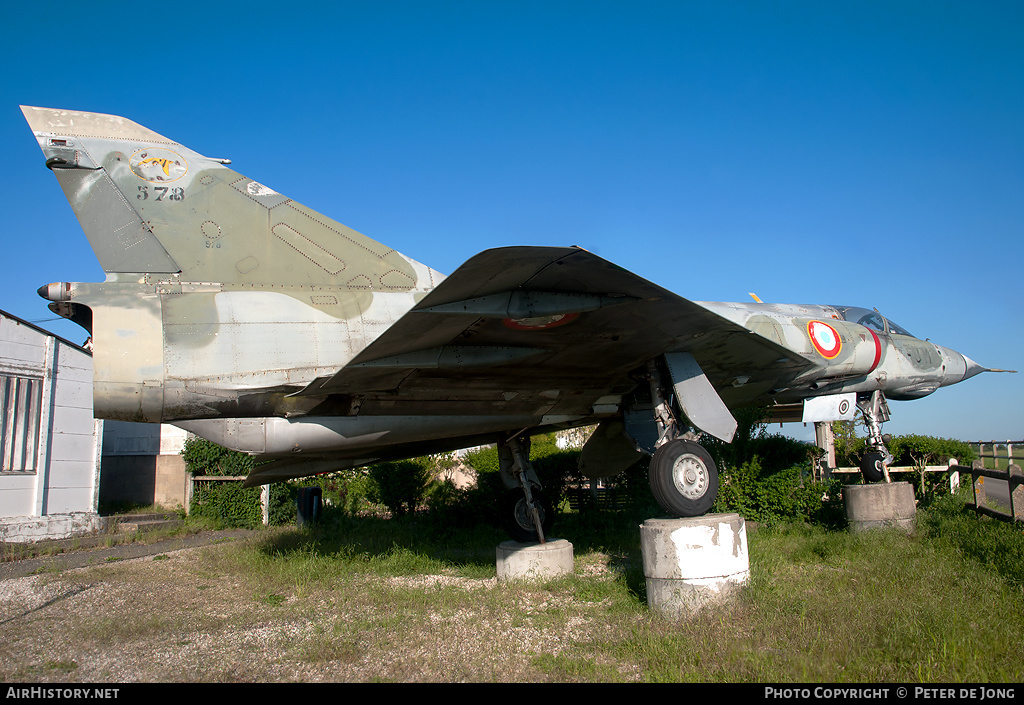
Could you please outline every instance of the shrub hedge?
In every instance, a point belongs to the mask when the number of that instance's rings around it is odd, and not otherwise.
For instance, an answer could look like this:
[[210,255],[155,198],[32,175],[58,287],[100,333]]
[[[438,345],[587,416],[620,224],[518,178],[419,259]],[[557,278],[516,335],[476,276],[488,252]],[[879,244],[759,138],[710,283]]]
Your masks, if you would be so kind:
[[[436,520],[437,526],[460,527],[483,523],[499,524],[502,502],[507,491],[499,475],[497,450],[491,447],[469,453],[464,461],[476,471],[477,481],[473,487],[457,489],[451,481],[436,479],[454,461],[451,454],[385,463],[271,485],[270,522],[276,525],[295,523],[298,487],[316,485],[323,489],[324,510],[349,516],[388,512],[395,518],[416,514],[419,520]],[[788,521],[801,521],[833,526],[844,522],[838,481],[815,483],[809,471],[817,450],[811,445],[766,432],[762,411],[740,412],[740,432],[732,445],[705,438],[700,440],[714,456],[720,472],[720,488],[714,511],[740,513],[748,520],[770,524]],[[654,504],[648,484],[646,458],[614,478],[605,479],[606,493],[615,497],[616,502],[599,506],[589,500],[588,481],[578,471],[579,450],[559,450],[553,434],[534,437],[530,457],[550,502],[561,511],[569,511],[569,496],[580,512],[625,511],[657,516],[662,511]],[[208,483],[194,495],[190,513],[207,518],[221,526],[253,526],[261,521],[259,488],[243,489],[236,483]],[[189,439],[182,454],[193,475],[245,475],[255,466],[251,456],[226,450],[202,439]],[[924,436],[894,437],[889,446],[899,461],[933,464],[953,455],[966,465],[975,457],[967,443]],[[836,447],[842,464],[855,464],[858,451],[863,452],[864,443],[841,435]],[[944,479],[914,477],[912,481],[923,496],[941,496]]]

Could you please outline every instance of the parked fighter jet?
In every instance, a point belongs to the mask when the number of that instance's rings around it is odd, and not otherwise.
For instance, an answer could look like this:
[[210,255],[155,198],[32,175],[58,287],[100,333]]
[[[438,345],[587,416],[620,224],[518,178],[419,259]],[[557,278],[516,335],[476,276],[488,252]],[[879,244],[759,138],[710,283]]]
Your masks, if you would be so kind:
[[101,283],[53,283],[39,289],[54,311],[86,327],[94,343],[94,411],[97,418],[173,423],[213,442],[268,459],[247,477],[252,485],[497,441],[503,479],[514,496],[510,509],[523,538],[543,539],[552,514],[529,462],[529,435],[598,423],[581,456],[581,468],[591,477],[610,476],[649,454],[651,489],[664,510],[680,517],[708,512],[717,494],[718,472],[710,455],[697,443],[702,433],[731,442],[737,425],[729,409],[747,405],[804,403],[804,420],[828,420],[862,413],[871,435],[862,469],[867,479],[880,480],[890,459],[880,427],[889,415],[886,399],[917,399],[986,370],[958,352],[918,339],[873,310],[837,306],[689,301],[578,247],[507,247],[478,253],[447,277],[226,167],[228,160],[208,158],[122,117],[23,106],[24,114],[108,277]]

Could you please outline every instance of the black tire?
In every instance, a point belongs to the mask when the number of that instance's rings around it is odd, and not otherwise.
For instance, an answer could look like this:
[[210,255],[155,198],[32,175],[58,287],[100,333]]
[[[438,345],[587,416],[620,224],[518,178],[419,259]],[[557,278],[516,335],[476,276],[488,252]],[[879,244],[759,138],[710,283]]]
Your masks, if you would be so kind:
[[656,449],[649,468],[649,482],[655,499],[664,510],[674,517],[696,517],[707,513],[713,506],[718,493],[719,481],[717,468],[709,453],[700,445],[691,441],[673,440]]
[[[528,509],[524,493],[518,489],[509,491],[506,495],[502,512],[503,526],[505,530],[513,540],[523,543],[533,543],[539,540],[532,514]],[[545,538],[549,536],[554,517],[554,509],[542,491],[531,487],[531,495],[540,515],[541,525]]]
[[860,468],[865,482],[879,482],[885,479],[883,466],[885,457],[884,454],[878,451],[868,451],[862,458],[860,462]]

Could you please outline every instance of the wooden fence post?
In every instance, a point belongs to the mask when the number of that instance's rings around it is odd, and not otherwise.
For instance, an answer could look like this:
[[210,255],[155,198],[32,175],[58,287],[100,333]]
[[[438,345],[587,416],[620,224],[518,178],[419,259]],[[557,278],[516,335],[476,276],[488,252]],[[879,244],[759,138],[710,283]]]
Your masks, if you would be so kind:
[[1011,511],[1015,521],[1024,521],[1024,473],[1019,465],[1015,464],[1009,464],[1009,483]]
[[[983,507],[986,503],[986,496],[984,484],[984,475],[978,474],[973,475],[974,498],[976,507]],[[979,459],[972,462],[972,469],[983,469],[983,462]]]

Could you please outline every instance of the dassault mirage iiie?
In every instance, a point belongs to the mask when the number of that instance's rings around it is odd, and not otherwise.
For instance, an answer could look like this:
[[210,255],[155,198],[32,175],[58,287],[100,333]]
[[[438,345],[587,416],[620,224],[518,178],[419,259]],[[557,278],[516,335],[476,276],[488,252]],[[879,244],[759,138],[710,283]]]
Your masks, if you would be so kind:
[[94,412],[97,418],[175,424],[213,442],[266,459],[246,479],[252,485],[493,442],[498,444],[503,479],[513,494],[509,512],[522,539],[543,539],[552,514],[529,462],[530,434],[598,424],[581,455],[581,468],[590,477],[611,476],[648,454],[652,492],[665,510],[677,516],[698,516],[710,510],[718,490],[718,469],[698,440],[701,433],[729,442],[738,428],[730,409],[755,404],[804,403],[804,420],[848,419],[859,409],[869,429],[869,447],[862,468],[868,479],[880,480],[890,458],[880,429],[889,414],[885,399],[917,399],[986,370],[954,350],[916,338],[875,311],[844,306],[698,302],[685,299],[578,247],[506,247],[477,253],[447,277],[227,167],[228,160],[208,158],[125,118],[102,114],[25,107],[21,108],[107,276],[103,283],[54,283],[39,288],[52,310],[88,329],[94,345]]

